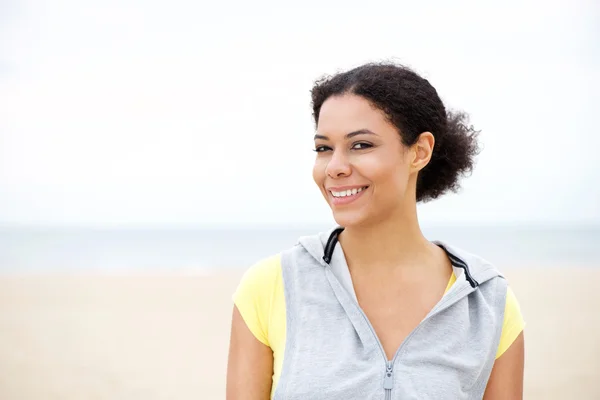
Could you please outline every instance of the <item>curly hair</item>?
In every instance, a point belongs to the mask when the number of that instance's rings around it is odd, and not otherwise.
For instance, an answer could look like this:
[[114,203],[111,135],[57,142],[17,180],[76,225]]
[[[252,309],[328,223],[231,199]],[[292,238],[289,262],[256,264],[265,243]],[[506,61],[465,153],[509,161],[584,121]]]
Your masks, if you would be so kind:
[[397,129],[404,145],[412,146],[422,132],[431,132],[436,140],[430,161],[419,173],[417,178],[416,199],[421,202],[432,200],[449,191],[457,192],[460,188],[459,177],[472,172],[474,164],[474,158],[480,150],[477,140],[479,132],[469,125],[468,115],[461,111],[447,111],[435,88],[428,81],[406,66],[390,63],[369,63],[347,71],[318,79],[311,90],[312,104],[314,121],[317,125],[322,104],[330,97],[346,94],[353,94],[363,97],[386,115],[388,119]]

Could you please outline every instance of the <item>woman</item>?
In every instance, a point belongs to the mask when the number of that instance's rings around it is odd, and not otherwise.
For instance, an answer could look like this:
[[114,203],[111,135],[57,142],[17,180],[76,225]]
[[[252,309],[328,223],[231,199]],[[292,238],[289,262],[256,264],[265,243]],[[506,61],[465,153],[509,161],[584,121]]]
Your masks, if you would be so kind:
[[429,242],[421,232],[417,216],[416,202],[430,200],[457,189],[459,177],[470,170],[478,150],[475,131],[466,125],[466,114],[448,112],[430,83],[406,67],[390,64],[368,64],[317,82],[312,90],[312,103],[316,127],[313,178],[331,209],[339,227],[317,235],[301,238],[296,246],[255,264],[246,272],[234,296],[227,383],[228,400],[305,399],[522,399],[524,354],[523,321],[518,304],[503,275],[486,260],[441,241]]

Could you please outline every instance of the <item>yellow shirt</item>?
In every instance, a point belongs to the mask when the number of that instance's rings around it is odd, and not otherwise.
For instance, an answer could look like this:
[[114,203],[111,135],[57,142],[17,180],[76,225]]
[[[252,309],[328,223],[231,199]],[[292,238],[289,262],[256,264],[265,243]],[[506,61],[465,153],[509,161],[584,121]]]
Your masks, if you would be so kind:
[[[234,302],[250,331],[259,341],[272,349],[274,360],[274,369],[272,389],[271,393],[273,394],[279,380],[283,363],[286,335],[286,309],[280,255],[276,255],[256,263],[246,271],[233,297]],[[497,360],[510,346],[524,328],[525,324],[521,313],[519,304],[512,290],[508,286],[502,333],[496,355]],[[453,272],[445,292],[447,292],[457,279]]]

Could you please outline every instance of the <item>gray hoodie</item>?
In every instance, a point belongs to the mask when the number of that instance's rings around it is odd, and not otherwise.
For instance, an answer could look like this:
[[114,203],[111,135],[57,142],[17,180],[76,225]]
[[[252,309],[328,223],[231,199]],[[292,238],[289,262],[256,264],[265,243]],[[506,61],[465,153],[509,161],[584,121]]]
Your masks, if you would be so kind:
[[336,238],[344,228],[337,228],[332,231],[301,238],[296,246],[283,252],[281,260],[286,306],[286,347],[280,380],[274,395],[274,400],[391,399],[481,399],[492,369],[502,330],[507,286],[507,282],[491,264],[476,256],[442,242],[433,242],[445,250],[453,265],[457,279],[455,283],[417,327],[408,336],[400,346],[392,360],[388,360],[372,326],[356,301],[343,252]]

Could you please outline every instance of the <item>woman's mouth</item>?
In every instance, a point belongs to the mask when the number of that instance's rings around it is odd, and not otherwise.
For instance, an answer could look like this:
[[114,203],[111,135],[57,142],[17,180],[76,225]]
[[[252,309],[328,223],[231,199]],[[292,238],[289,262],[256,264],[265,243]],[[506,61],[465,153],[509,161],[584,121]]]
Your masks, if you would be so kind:
[[370,186],[362,186],[364,187],[344,188],[339,189],[337,188],[333,188],[328,190],[332,197],[332,203],[335,205],[344,205],[352,202],[361,196],[363,193]]

